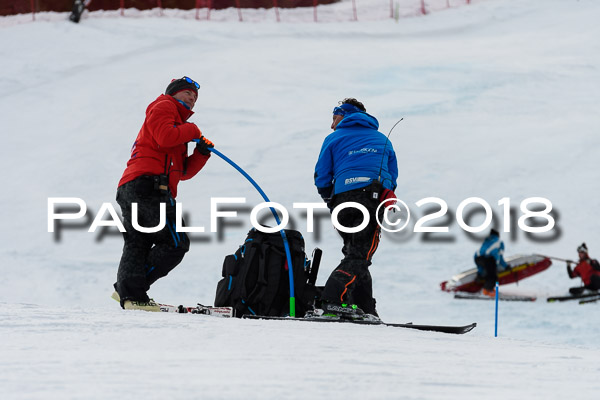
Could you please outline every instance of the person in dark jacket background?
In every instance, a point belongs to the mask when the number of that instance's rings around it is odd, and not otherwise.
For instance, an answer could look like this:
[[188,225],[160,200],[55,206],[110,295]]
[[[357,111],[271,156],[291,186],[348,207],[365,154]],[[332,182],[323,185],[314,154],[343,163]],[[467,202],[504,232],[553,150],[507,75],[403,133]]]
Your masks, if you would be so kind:
[[[147,107],[145,120],[131,150],[131,156],[118,186],[117,201],[121,208],[124,222],[124,246],[112,297],[126,309],[140,309],[148,311],[160,311],[159,306],[146,294],[150,287],[157,279],[165,276],[181,262],[189,247],[189,239],[185,233],[176,231],[175,210],[178,181],[192,178],[202,169],[210,156],[208,148],[213,146],[196,125],[187,121],[193,114],[193,110],[198,94],[199,84],[187,77],[172,80],[164,94],[160,96]],[[162,229],[153,233],[145,233],[134,229],[132,221],[132,203],[137,203],[137,220],[140,227],[151,228],[160,224],[160,203],[166,203],[166,223]],[[187,143],[193,140],[199,140],[192,155],[187,155]]]
[[[331,210],[345,202],[355,202],[364,206],[369,212],[369,224],[357,233],[347,233],[339,231],[344,243],[342,250],[344,257],[332,273],[327,281],[321,296],[322,308],[326,315],[337,315],[355,318],[365,313],[377,316],[376,306],[372,291],[372,281],[369,269],[373,255],[379,245],[380,229],[375,213],[381,199],[390,197],[397,185],[398,170],[396,157],[392,144],[385,135],[378,131],[379,124],[376,118],[368,114],[364,105],[354,98],[345,98],[333,112],[332,133],[325,138],[315,169],[314,179],[318,192]],[[337,219],[340,224],[347,228],[358,227],[363,221],[363,213],[356,208],[348,207],[340,211]]]

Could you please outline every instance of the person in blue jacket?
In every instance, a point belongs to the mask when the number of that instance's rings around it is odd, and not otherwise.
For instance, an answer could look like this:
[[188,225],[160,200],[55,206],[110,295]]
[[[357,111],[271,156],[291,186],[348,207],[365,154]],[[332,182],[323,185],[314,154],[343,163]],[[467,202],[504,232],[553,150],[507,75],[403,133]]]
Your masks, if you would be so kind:
[[499,237],[499,232],[494,229],[491,229],[490,234],[485,239],[479,250],[474,255],[474,260],[477,266],[478,272],[478,279],[484,280],[484,286],[482,292],[485,295],[493,297],[495,296],[495,284],[497,280],[497,272],[499,268],[503,270],[510,269],[503,256],[504,250],[504,244]]
[[[323,314],[355,317],[365,314],[377,315],[372,289],[372,282],[369,268],[374,253],[378,246],[380,235],[380,228],[375,215],[381,199],[393,197],[398,173],[397,160],[392,144],[385,135],[378,131],[379,124],[376,118],[366,112],[365,105],[353,98],[345,98],[333,111],[333,122],[331,127],[334,131],[325,138],[315,169],[314,179],[318,192],[331,210],[341,204],[348,202],[356,202],[366,207],[370,216],[368,225],[357,233],[347,233],[339,231],[344,243],[342,250],[344,258],[331,274],[321,295]],[[348,228],[359,226],[363,221],[363,212],[353,207],[348,207],[340,211],[337,218],[341,225]]]

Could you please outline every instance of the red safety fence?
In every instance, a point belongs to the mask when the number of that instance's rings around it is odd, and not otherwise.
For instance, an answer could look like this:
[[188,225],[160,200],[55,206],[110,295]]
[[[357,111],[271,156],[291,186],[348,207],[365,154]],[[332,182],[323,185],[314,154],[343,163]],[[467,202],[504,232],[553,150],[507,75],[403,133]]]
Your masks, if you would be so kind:
[[[86,8],[90,11],[103,10],[115,10],[133,8],[144,10],[158,8],[164,8],[187,10],[199,8],[209,8],[217,10],[233,7],[253,9],[263,8],[268,9],[273,7],[281,8],[311,7],[321,4],[330,4],[339,0],[92,0]],[[42,12],[48,11],[63,12],[72,11],[73,0],[0,0],[0,16]]]
[[[304,7],[313,7],[313,21],[318,22],[317,6],[330,4],[339,2],[341,0],[85,0],[87,10],[91,12],[102,10],[120,10],[121,15],[125,15],[124,10],[132,8],[142,10],[159,9],[159,14],[163,15],[162,9],[196,10],[195,19],[210,19],[211,10],[221,10],[229,8],[236,8],[239,21],[243,21],[242,9],[274,9],[276,20],[281,21],[279,8],[290,9]],[[73,5],[73,0],[0,0],[0,16],[31,13],[33,21],[36,13],[52,11],[57,12],[70,12]],[[409,1],[418,9],[420,14],[426,15],[433,9],[447,8],[457,5],[470,4],[472,0],[402,0],[402,7]],[[390,18],[397,17],[397,11],[401,6],[398,0],[389,0]],[[357,21],[359,17],[357,0],[351,0],[352,14],[351,19]],[[206,10],[205,18],[201,18],[200,9]]]

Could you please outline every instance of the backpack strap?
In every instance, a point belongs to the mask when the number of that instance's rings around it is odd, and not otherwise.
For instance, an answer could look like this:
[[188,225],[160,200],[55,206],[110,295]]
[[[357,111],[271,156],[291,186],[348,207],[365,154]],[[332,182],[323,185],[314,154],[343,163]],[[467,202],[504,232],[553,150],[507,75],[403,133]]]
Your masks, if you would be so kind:
[[268,276],[268,282],[262,294],[262,302],[265,306],[265,310],[269,310],[268,314],[277,315],[281,311],[276,309],[278,307],[273,307],[273,304],[277,296],[280,291],[282,272],[285,266],[281,263],[285,260],[285,256],[272,246],[266,246],[265,250],[264,261]]
[[242,315],[247,313],[248,311],[253,314],[256,314],[256,312],[248,301],[248,295],[246,287],[246,281],[251,268],[252,261],[255,256],[257,251],[256,246],[252,246],[247,243],[244,245],[243,258],[243,262],[240,268],[240,272],[237,278],[237,282],[234,291],[231,295],[231,298],[235,300],[234,308]]
[[274,247],[264,243],[260,249],[258,260],[258,277],[256,285],[252,293],[248,295],[247,303],[251,304],[255,304],[256,308],[264,315],[274,314],[278,310],[272,310],[273,303],[279,291],[282,267],[281,262],[282,257]]
[[258,259],[257,264],[258,270],[256,283],[254,287],[250,293],[246,293],[245,299],[247,303],[254,304],[257,298],[261,298],[264,289],[267,285],[267,280],[265,258],[265,251],[264,246],[259,248],[253,247],[253,255],[258,252]]

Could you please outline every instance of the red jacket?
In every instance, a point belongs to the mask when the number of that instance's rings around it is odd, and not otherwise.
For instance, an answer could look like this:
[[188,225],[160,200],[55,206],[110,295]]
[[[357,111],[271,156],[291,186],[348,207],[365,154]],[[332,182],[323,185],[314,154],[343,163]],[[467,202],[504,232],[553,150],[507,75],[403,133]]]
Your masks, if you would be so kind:
[[131,156],[118,186],[122,185],[133,180],[142,175],[152,175],[169,174],[169,188],[174,199],[177,194],[177,186],[180,180],[187,180],[196,175],[203,167],[211,155],[202,155],[195,150],[191,156],[187,156],[187,143],[202,136],[196,124],[185,122],[194,113],[170,95],[161,95],[147,107],[145,120],[131,150]]
[[591,275],[600,275],[600,270],[598,270],[600,267],[598,264],[598,261],[592,259],[588,259],[579,262],[572,272],[568,275],[572,278],[579,276],[582,280],[585,286],[590,285],[591,281]]

